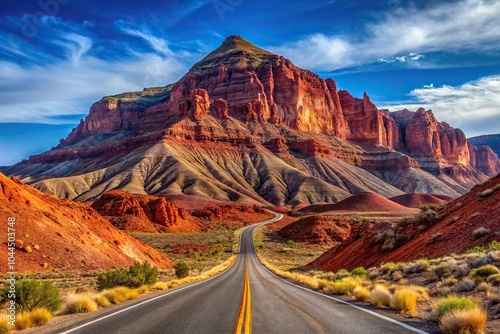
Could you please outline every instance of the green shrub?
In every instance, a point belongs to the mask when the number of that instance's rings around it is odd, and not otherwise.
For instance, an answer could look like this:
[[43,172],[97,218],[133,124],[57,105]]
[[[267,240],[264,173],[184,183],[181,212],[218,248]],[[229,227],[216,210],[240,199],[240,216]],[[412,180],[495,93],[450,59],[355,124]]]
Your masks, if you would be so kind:
[[486,278],[492,275],[499,274],[500,274],[500,271],[496,266],[492,265],[486,265],[482,266],[473,270],[472,272],[472,276],[479,276],[483,278]]
[[490,229],[483,227],[479,227],[472,232],[475,237],[476,238],[478,239],[483,237],[484,236],[488,235],[490,233]]
[[174,268],[175,270],[175,274],[178,279],[181,279],[187,277],[189,274],[189,267],[187,263],[183,261],[179,261],[175,264]]
[[288,246],[286,247],[292,248],[296,248],[296,243],[292,240],[288,240],[286,244]]
[[484,253],[495,250],[500,250],[500,242],[498,241],[492,241],[489,245],[485,246],[476,246],[472,248],[467,251],[468,254],[477,253]]
[[354,276],[360,276],[364,277],[366,276],[368,272],[367,271],[364,267],[357,267],[351,271],[351,275]]
[[437,318],[439,320],[446,314],[456,310],[471,310],[477,308],[478,306],[474,301],[466,297],[451,296],[446,298],[439,300],[434,310]]
[[153,267],[147,262],[142,264],[136,261],[135,263],[126,270],[122,268],[113,269],[99,275],[98,274],[97,285],[99,291],[119,286],[135,288],[145,285],[152,285],[156,283],[158,274],[158,269]]
[[[57,311],[61,306],[62,303],[59,294],[59,290],[52,282],[44,281],[39,281],[30,279],[28,280],[18,280],[15,284],[15,292],[16,312],[31,311],[37,308],[44,308],[53,313]],[[10,286],[8,284],[0,293],[2,303],[6,301],[7,299]]]

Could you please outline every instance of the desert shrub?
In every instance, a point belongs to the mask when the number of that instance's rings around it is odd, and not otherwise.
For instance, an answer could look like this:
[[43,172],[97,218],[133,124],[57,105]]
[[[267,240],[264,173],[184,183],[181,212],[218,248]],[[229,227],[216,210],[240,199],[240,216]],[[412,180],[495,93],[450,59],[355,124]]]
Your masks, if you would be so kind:
[[417,313],[416,310],[418,295],[415,291],[410,288],[402,288],[404,289],[399,289],[395,291],[393,298],[391,300],[390,304],[392,308],[402,313],[411,315],[416,317]]
[[492,286],[489,284],[485,282],[483,282],[477,286],[477,291],[491,292],[490,291],[492,290]]
[[52,317],[52,315],[50,311],[44,308],[36,308],[29,312],[30,319],[32,326],[32,327],[36,327],[41,326],[47,324]]
[[379,285],[375,285],[373,289],[371,290],[369,300],[373,305],[380,306],[390,306],[391,296],[391,294],[387,288],[383,286]]
[[433,234],[429,240],[429,243],[433,243],[439,239],[442,235],[442,233],[440,232],[436,232],[438,233]]
[[490,233],[490,229],[483,227],[479,227],[472,232],[475,237],[476,238],[478,239],[487,235]]
[[[15,284],[15,292],[16,290],[15,299],[17,312],[31,311],[37,308],[44,308],[52,312],[57,311],[61,306],[61,300],[59,294],[59,290],[52,282],[44,281],[39,281],[30,279],[28,280],[18,280]],[[5,302],[8,294],[9,286],[7,285],[0,293],[2,302]]]
[[494,274],[489,276],[488,275],[487,282],[490,284],[494,286],[500,286],[500,274]]
[[351,274],[350,273],[348,270],[344,269],[340,269],[340,271],[339,269],[335,275],[336,278],[338,279],[342,279],[347,277]]
[[370,295],[370,291],[367,289],[361,286],[356,286],[353,291],[353,298],[359,301],[366,301],[369,299]]
[[97,303],[94,300],[91,295],[87,294],[73,294],[66,297],[62,312],[64,314],[84,313],[88,313],[97,311],[98,307]]
[[137,288],[136,289],[136,290],[140,296],[141,295],[149,292],[149,287],[148,285],[144,285],[142,286],[141,286]]
[[424,271],[426,271],[430,268],[430,264],[428,260],[424,259],[420,259],[405,268],[404,272],[405,274],[414,273],[420,273]]
[[286,242],[286,246],[290,248],[296,248],[296,244],[293,240],[289,240]]
[[464,279],[457,283],[453,289],[454,291],[459,292],[467,292],[475,289],[476,287],[476,283],[472,280],[468,278],[464,278]]
[[442,218],[437,212],[439,206],[438,206],[434,204],[428,204],[420,207],[420,212],[419,212],[413,217],[413,221],[423,227],[424,229],[429,227],[433,225]]
[[483,253],[492,251],[496,250],[500,250],[500,242],[498,241],[492,241],[491,243],[485,246],[476,246],[472,248],[467,251],[468,254],[477,253]]
[[1,314],[0,315],[0,334],[7,334],[11,331],[11,327],[12,327],[9,323],[9,319],[7,315]]
[[451,287],[456,285],[458,282],[458,280],[454,277],[448,277],[438,284],[440,286],[447,286]]
[[120,286],[135,288],[145,285],[151,285],[157,282],[158,269],[153,267],[147,262],[142,264],[136,261],[135,263],[126,270],[122,268],[109,270],[99,275],[97,281],[97,287],[99,291]]
[[181,279],[187,277],[189,274],[189,267],[187,263],[183,261],[179,261],[175,264],[174,268],[175,270],[175,274],[178,279]]
[[494,192],[494,189],[490,189],[492,188],[488,189],[487,189],[480,193],[480,197],[484,197],[483,198],[491,196]]
[[440,327],[444,333],[449,334],[479,334],[483,333],[483,329],[486,323],[487,318],[487,314],[482,308],[477,307],[472,309],[457,309],[445,314],[441,319],[440,323]]
[[445,298],[438,301],[434,309],[434,312],[438,320],[440,320],[446,314],[456,310],[471,310],[479,307],[471,298],[465,297],[451,296],[446,298]]
[[359,276],[366,277],[368,272],[367,271],[364,267],[357,267],[351,271],[351,275],[354,276]]
[[472,272],[472,276],[479,276],[483,278],[486,278],[492,275],[499,274],[500,274],[500,271],[496,266],[492,265],[486,265],[482,266],[473,270]]
[[403,276],[402,272],[398,271],[394,271],[396,272],[392,273],[392,280],[396,282],[399,282],[402,278],[403,280]]

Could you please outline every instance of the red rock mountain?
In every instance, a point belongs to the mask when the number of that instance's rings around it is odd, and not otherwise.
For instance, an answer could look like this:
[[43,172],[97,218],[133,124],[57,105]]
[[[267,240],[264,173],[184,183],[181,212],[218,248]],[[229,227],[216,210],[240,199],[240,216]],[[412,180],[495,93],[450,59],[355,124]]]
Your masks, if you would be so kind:
[[[400,246],[391,251],[383,251],[383,245],[378,241],[378,236],[382,235],[380,227],[370,226],[359,229],[354,228],[350,239],[344,243],[332,248],[308,265],[309,268],[320,268],[324,270],[335,271],[344,268],[351,270],[359,266],[368,267],[391,261],[408,261],[423,258],[437,258],[454,253],[459,254],[463,253],[475,246],[482,246],[498,239],[498,231],[500,231],[500,174],[486,182],[476,186],[467,193],[442,207],[438,212],[443,218],[429,229],[422,231],[415,224],[411,224],[393,233],[397,240],[398,235],[405,240]],[[383,228],[391,229],[390,225]]]
[[[45,270],[100,270],[115,267],[123,267],[133,264],[136,259],[141,262],[148,261],[159,268],[167,268],[172,267],[173,263],[161,253],[121,231],[101,216],[87,204],[77,203],[67,199],[58,199],[52,195],[46,195],[28,185],[24,185],[16,178],[10,179],[0,173],[0,218],[5,224],[1,234],[3,240],[7,241],[7,224],[9,216],[15,218],[16,222],[14,226],[16,236],[16,266],[15,271],[22,273],[39,272]],[[7,270],[7,250],[0,252],[0,270],[4,273],[13,270]]]
[[500,160],[488,147],[476,148],[467,142],[462,132],[436,120],[430,111],[389,113],[377,109],[366,93],[361,100],[338,88],[332,79],[325,80],[310,72],[297,67],[284,57],[272,54],[255,46],[237,35],[226,39],[221,46],[192,67],[186,75],[173,85],[106,97],[92,106],[89,115],[54,149],[4,169],[5,173],[17,176],[44,192],[81,201],[94,200],[110,189],[122,189],[137,194],[152,194],[165,197],[190,196],[211,198],[221,201],[245,204],[302,206],[318,202],[336,202],[356,193],[373,192],[389,197],[415,192],[434,193],[457,197],[475,184],[497,174],[500,170]]

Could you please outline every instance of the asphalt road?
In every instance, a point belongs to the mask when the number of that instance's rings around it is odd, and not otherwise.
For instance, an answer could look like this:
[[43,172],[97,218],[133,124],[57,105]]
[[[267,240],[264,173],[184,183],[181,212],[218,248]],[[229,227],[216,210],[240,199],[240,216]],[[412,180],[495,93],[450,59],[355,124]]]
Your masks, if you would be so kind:
[[406,325],[367,312],[330,297],[314,292],[278,278],[261,265],[255,253],[251,232],[258,226],[254,225],[245,229],[241,234],[240,254],[232,266],[224,273],[205,281],[182,287],[174,288],[159,296],[118,310],[99,315],[92,320],[87,320],[57,331],[57,333],[121,334],[212,333],[216,334],[235,333],[260,333],[264,334],[277,333],[297,334],[318,333],[352,334],[361,333],[385,334],[392,333],[426,333],[416,329],[401,327]]

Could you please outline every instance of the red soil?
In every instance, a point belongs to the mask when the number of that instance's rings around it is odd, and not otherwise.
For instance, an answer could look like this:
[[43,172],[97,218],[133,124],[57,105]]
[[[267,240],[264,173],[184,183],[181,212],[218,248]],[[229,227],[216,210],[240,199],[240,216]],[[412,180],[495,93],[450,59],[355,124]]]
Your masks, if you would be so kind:
[[415,212],[415,210],[405,207],[377,194],[369,192],[365,192],[351,196],[337,203],[331,204],[319,204],[308,206],[298,211],[320,213],[331,211],[340,211],[363,212],[389,212],[408,213]]
[[[0,234],[3,241],[2,247],[7,248],[7,224],[9,217],[13,217],[17,220],[14,226],[17,242],[17,249],[15,250],[16,266],[15,270],[20,273],[35,272],[53,270],[71,270],[82,271],[107,269],[113,267],[124,267],[133,264],[134,260],[147,261],[161,268],[169,268],[174,264],[161,253],[116,228],[88,205],[67,200],[62,200],[50,195],[45,195],[31,187],[23,184],[15,178],[11,180],[0,173],[0,219],[4,227]],[[13,270],[7,270],[7,253],[6,249],[0,253],[0,271],[4,273]]]
[[344,220],[334,218],[330,216],[310,216],[298,220],[282,228],[278,233],[282,238],[289,239],[298,242],[305,242],[317,244],[331,245],[342,242],[347,240],[351,232],[351,227],[349,223]]
[[[460,254],[475,246],[485,245],[494,240],[499,240],[500,222],[500,174],[485,183],[475,186],[471,191],[448,204],[438,211],[444,218],[436,224],[423,232],[419,231],[415,223],[405,228],[394,232],[402,237],[408,236],[412,239],[389,253],[382,251],[382,244],[376,241],[375,235],[383,229],[387,229],[391,226],[377,226],[373,224],[367,227],[355,226],[349,241],[333,248],[308,265],[309,268],[321,267],[322,269],[335,271],[342,268],[351,269],[360,266],[367,267],[390,261],[408,261],[420,258],[435,258],[444,256],[454,253]],[[479,227],[490,231],[481,237],[476,237],[475,232]],[[484,192],[488,190],[493,193],[486,196]]]
[[422,193],[413,193],[411,194],[406,194],[390,198],[390,200],[401,205],[412,208],[418,208],[426,204],[435,204],[441,206],[447,203],[447,201],[440,198],[432,194]]
[[237,227],[244,226],[273,218],[275,216],[260,207],[256,206],[230,205],[226,205],[224,206],[213,206],[207,207],[193,211],[192,215],[202,220],[213,223],[219,223],[224,226],[229,227]]

